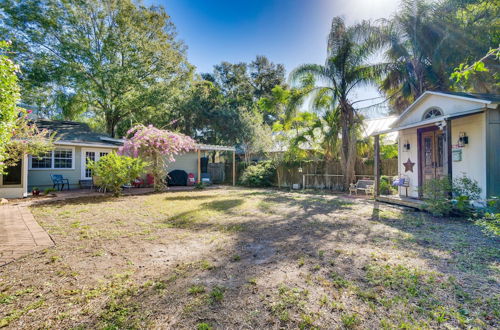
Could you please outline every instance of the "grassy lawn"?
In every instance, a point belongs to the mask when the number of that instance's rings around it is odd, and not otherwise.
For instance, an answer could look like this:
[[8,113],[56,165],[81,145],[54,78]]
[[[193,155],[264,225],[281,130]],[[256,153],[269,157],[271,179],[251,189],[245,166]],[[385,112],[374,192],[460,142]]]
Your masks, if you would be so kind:
[[366,200],[358,200],[329,195],[290,193],[268,190],[226,189],[170,193],[116,198],[86,198],[31,207],[35,217],[54,239],[57,246],[0,268],[0,325],[15,328],[107,328],[186,328],[190,329],[231,328],[436,328],[498,328],[500,324],[500,241],[484,236],[476,226],[464,220],[434,218],[424,213],[406,211]]

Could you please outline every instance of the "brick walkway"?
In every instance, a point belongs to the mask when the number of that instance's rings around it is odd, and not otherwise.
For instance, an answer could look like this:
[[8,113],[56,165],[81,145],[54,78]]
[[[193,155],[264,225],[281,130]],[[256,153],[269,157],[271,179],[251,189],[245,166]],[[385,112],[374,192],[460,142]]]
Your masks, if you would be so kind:
[[35,220],[28,208],[24,206],[10,205],[4,205],[0,207],[0,266],[13,261],[18,258],[54,245],[54,243],[46,232]]

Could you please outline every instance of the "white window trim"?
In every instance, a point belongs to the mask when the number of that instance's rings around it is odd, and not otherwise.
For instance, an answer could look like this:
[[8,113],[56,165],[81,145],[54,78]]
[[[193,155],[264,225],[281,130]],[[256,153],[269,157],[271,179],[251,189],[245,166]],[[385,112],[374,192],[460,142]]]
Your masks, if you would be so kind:
[[98,161],[100,157],[99,154],[101,152],[105,152],[110,153],[114,150],[113,149],[109,149],[91,148],[82,148],[81,151],[81,180],[88,180],[92,179],[85,176],[86,164],[86,160],[85,153],[88,152],[94,152],[96,153],[96,157],[95,161]]
[[[430,106],[432,107],[427,108],[424,112],[422,116],[422,120],[426,120],[434,118],[442,117],[444,114],[443,110],[441,108],[434,106]],[[432,111],[435,110],[436,110],[440,112],[440,115],[438,116],[433,116],[428,118],[424,118]]]
[[[51,167],[49,168],[33,168],[32,166],[32,162],[33,156],[29,155],[29,165],[28,169],[31,170],[38,170],[42,171],[53,170],[63,170],[61,171],[68,170],[74,170],[75,168],[75,147],[69,146],[64,146],[60,147],[56,146],[54,150],[50,151],[51,155]],[[54,152],[56,149],[65,150],[71,150],[72,152],[72,167],[70,168],[55,168],[54,165]]]

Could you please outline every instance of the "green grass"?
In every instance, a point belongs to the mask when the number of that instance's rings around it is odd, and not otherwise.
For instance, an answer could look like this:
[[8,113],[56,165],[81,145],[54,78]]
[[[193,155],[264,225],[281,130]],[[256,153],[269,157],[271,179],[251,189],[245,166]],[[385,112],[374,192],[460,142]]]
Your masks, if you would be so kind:
[[192,295],[200,294],[205,292],[205,287],[201,285],[193,285],[195,286],[191,286],[188,290],[188,293]]
[[196,327],[197,329],[198,330],[209,330],[213,329],[208,323],[204,322],[202,323],[198,323]]
[[345,327],[350,329],[355,327],[356,326],[361,322],[358,315],[355,313],[343,313],[341,316],[341,321],[342,323]]
[[[422,212],[410,212],[380,205],[375,209],[371,201],[346,201],[341,197],[326,194],[228,188],[224,189],[160,194],[112,199],[103,196],[31,207],[35,217],[57,242],[56,247],[21,259],[0,269],[0,323],[13,328],[82,328],[82,324],[104,329],[139,328],[232,328],[244,325],[250,328],[298,328],[302,329],[357,328],[389,329],[402,328],[496,328],[500,322],[500,299],[498,288],[500,276],[500,251],[493,239],[485,235],[471,222],[452,219],[435,219]],[[24,273],[28,269],[37,269],[37,277]],[[176,315],[167,321],[162,315]],[[256,244],[264,249],[254,251]],[[269,259],[261,263],[263,255]]]
[[225,288],[220,286],[216,286],[210,291],[209,296],[210,301],[212,304],[219,303],[224,299],[224,294]]

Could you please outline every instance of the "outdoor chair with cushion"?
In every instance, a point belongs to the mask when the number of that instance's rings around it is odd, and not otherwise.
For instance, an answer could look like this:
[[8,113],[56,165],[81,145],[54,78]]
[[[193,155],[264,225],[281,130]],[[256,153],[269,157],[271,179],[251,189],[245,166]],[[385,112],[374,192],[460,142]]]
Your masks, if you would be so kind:
[[56,189],[56,188],[61,191],[64,189],[64,186],[66,183],[68,191],[70,189],[69,185],[69,181],[68,179],[63,177],[63,175],[57,174],[51,174],[50,176],[53,183],[53,188]]
[[402,176],[397,176],[393,178],[393,180],[392,185],[396,187],[402,187],[406,188],[406,197],[408,197],[408,190],[410,181],[408,176],[400,175]]
[[364,191],[366,195],[375,193],[374,192],[374,180],[362,179],[363,180],[358,180],[356,184],[351,184],[349,188],[349,190],[350,196],[354,191],[357,195],[358,190]]

